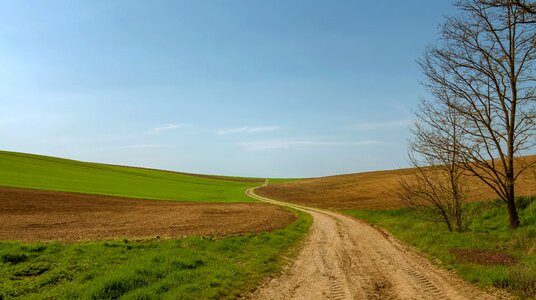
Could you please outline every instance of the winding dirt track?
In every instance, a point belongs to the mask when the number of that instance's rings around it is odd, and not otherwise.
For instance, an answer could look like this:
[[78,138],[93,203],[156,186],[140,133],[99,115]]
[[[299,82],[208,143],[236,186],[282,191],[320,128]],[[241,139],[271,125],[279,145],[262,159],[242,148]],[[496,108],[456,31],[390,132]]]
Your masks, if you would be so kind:
[[255,299],[438,299],[496,299],[505,297],[487,294],[464,282],[451,273],[435,266],[413,249],[402,244],[388,234],[355,219],[337,213],[274,200],[256,195],[255,188],[246,191],[249,196],[264,202],[290,207],[309,213],[314,218],[310,234],[297,258],[287,270],[280,276],[272,279],[259,288],[251,297]]

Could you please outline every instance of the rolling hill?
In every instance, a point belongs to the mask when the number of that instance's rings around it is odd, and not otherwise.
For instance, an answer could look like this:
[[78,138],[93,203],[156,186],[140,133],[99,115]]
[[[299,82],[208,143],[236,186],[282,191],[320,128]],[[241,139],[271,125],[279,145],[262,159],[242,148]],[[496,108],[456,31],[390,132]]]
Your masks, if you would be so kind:
[[92,163],[46,156],[4,151],[0,151],[0,186],[59,191],[149,199],[200,202],[248,202],[255,201],[245,195],[244,191],[251,187],[258,186],[263,180],[259,179],[190,174],[141,168]]
[[[409,169],[400,169],[396,170],[379,171],[340,175],[298,180],[288,182],[274,183],[256,190],[259,195],[284,201],[325,208],[344,209],[386,209],[403,207],[397,197],[400,177],[410,178],[415,170]],[[536,166],[519,179],[516,188],[519,195],[536,195]],[[470,182],[470,201],[475,201],[498,198],[492,190],[473,177]],[[528,163],[536,161],[536,155],[524,157]]]

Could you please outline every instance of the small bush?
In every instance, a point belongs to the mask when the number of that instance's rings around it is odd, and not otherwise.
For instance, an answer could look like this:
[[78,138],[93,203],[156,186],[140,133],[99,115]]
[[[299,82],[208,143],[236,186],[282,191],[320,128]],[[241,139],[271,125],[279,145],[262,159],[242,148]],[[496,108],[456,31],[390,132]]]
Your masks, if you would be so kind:
[[2,262],[7,263],[13,264],[17,264],[25,261],[29,258],[28,257],[26,254],[22,253],[10,253],[2,255]]

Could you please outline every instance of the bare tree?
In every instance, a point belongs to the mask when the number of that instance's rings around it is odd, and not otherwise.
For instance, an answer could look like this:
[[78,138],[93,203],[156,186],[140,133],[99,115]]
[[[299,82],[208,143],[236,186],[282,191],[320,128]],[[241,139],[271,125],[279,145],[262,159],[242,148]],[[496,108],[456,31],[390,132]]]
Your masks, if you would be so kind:
[[[515,166],[514,161],[535,145],[536,121],[536,98],[534,61],[536,60],[536,24],[526,21],[526,12],[523,8],[507,0],[504,5],[490,5],[481,0],[466,0],[457,2],[461,15],[447,20],[442,27],[440,44],[427,49],[420,63],[427,78],[426,85],[433,93],[445,93],[449,96],[436,99],[454,110],[464,121],[456,125],[466,138],[459,150],[463,168],[481,180],[496,192],[507,205],[511,228],[517,228],[520,224],[515,202],[515,180],[531,165]],[[523,4],[533,5],[526,1],[519,1]]]
[[[536,4],[534,1],[522,0],[480,0],[481,3],[484,4],[492,6],[497,7],[517,6],[519,8],[524,12],[529,15],[536,15]],[[530,21],[534,22],[534,18]]]
[[[466,199],[467,185],[459,151],[460,144],[464,140],[459,128],[460,117],[456,111],[440,102],[431,102],[423,100],[416,115],[416,120],[412,129],[413,137],[409,144],[409,159],[416,172],[410,179],[400,179],[401,189],[399,193],[399,197],[405,205],[411,207],[418,217],[426,220],[445,223],[450,231],[456,230],[460,232],[466,229],[469,224],[470,218],[464,213],[463,204]],[[447,93],[435,93],[434,97],[448,97]]]

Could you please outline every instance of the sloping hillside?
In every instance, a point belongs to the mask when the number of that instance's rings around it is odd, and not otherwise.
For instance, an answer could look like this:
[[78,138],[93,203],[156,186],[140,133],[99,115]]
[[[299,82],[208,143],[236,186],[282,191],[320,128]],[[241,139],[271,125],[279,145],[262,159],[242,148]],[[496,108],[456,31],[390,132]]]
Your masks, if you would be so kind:
[[[332,176],[277,183],[261,188],[255,191],[260,195],[276,199],[324,208],[349,209],[376,209],[397,208],[402,206],[398,199],[396,194],[399,188],[399,178],[409,178],[415,170],[409,169],[369,172]],[[536,194],[536,169],[528,171],[518,182],[517,190],[520,195],[531,195]],[[471,189],[470,200],[474,201],[497,198],[493,191],[476,179],[472,179],[470,183]],[[532,162],[536,160],[536,155],[525,157],[527,162]]]
[[84,162],[45,156],[3,151],[0,151],[0,186],[38,189],[93,194],[119,196],[137,198],[202,202],[238,202],[253,201],[243,193],[248,188],[259,185],[260,180],[248,178],[226,177],[206,175],[197,175],[149,169]]

